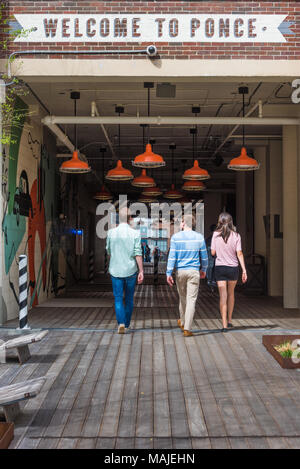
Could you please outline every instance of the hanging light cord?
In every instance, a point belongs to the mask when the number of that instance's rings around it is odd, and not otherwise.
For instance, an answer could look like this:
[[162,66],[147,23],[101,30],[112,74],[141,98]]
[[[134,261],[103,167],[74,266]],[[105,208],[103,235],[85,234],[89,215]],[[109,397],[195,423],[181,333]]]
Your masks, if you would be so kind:
[[[147,89],[148,95],[148,111],[147,113],[149,118],[150,116],[150,88]],[[150,136],[150,124],[149,124],[147,129],[148,133],[148,142],[149,144]]]
[[[245,116],[245,94],[243,91],[243,119]],[[245,126],[243,123],[243,134],[242,132],[243,138],[243,147],[245,147]]]
[[[77,151],[77,124],[74,124],[74,128],[75,142],[75,148]],[[74,99],[74,114],[76,118],[77,115],[77,99]]]

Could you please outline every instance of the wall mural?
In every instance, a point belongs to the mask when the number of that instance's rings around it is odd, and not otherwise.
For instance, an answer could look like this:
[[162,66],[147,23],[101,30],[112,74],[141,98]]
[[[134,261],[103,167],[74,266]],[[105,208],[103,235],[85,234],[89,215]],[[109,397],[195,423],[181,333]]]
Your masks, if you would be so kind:
[[[42,141],[40,125],[31,121],[27,123],[24,119],[20,119],[17,126],[11,129],[13,142],[3,155],[2,163],[3,167],[3,174],[2,189],[4,204],[2,227],[4,246],[4,256],[5,272],[8,278],[9,292],[14,298],[13,302],[7,298],[8,292],[4,293],[8,313],[8,317],[15,317],[18,306],[18,256],[22,253],[28,256],[29,299],[28,306],[35,306],[39,304],[40,297],[44,300],[65,287],[65,272],[59,272],[59,260],[62,243],[60,238],[63,234],[57,227],[57,201],[59,192],[59,177],[57,172],[55,155],[50,155]],[[27,110],[27,106],[21,99],[17,98],[14,110],[16,114]]]

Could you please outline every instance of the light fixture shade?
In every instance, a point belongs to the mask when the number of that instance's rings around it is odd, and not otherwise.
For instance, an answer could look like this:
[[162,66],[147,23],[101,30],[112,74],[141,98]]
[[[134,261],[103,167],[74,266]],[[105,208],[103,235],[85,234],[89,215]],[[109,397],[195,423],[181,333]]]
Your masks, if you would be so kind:
[[186,191],[197,192],[202,191],[206,189],[206,187],[203,182],[195,180],[187,180],[182,187],[182,189]]
[[152,152],[152,148],[150,143],[149,142],[146,146],[146,151],[143,153],[135,157],[134,161],[132,161],[132,165],[136,167],[146,168],[153,168],[165,166],[166,164],[162,157],[162,156],[159,155]]
[[158,187],[157,186],[153,187],[147,187],[144,189],[143,190],[141,194],[143,195],[141,196],[147,196],[145,197],[152,196],[159,196],[163,194],[162,190]]
[[122,161],[118,159],[117,164],[118,165],[114,168],[108,171],[107,175],[104,177],[108,180],[115,181],[128,181],[132,180],[134,176],[132,174],[130,170],[125,169],[122,165]]
[[74,174],[87,173],[91,171],[91,169],[89,165],[85,162],[80,160],[78,156],[78,152],[74,151],[71,159],[66,161],[60,166],[59,171],[63,173],[69,173]]
[[136,177],[132,182],[132,185],[136,187],[155,187],[156,185],[156,184],[153,178],[149,176],[147,176],[146,171],[147,170],[143,169],[140,176]]
[[158,200],[154,198],[156,197],[147,196],[143,196],[143,194],[138,200],[138,202],[143,203],[157,203],[158,201]]
[[199,165],[198,160],[195,160],[192,168],[186,170],[183,175],[183,179],[188,180],[205,180],[210,179],[210,175],[209,175],[207,170],[200,168]]
[[109,200],[113,199],[113,198],[112,194],[108,191],[104,185],[102,185],[100,192],[97,192],[94,196],[93,198],[97,200],[103,200],[101,201]]
[[170,199],[181,199],[183,195],[181,192],[176,189],[174,184],[172,184],[171,187],[171,189],[164,194],[164,197]]
[[231,160],[227,167],[229,169],[237,171],[251,171],[259,169],[260,165],[255,159],[248,156],[247,152],[245,147],[242,147],[240,156]]

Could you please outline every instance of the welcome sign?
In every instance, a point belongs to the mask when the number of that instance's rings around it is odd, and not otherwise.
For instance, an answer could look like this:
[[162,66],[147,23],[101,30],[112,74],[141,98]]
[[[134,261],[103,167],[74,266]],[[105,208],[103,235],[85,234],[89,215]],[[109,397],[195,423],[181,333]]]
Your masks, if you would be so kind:
[[20,14],[15,17],[21,28],[29,32],[23,37],[17,37],[14,42],[113,42],[223,42],[250,42],[279,43],[286,42],[285,34],[295,34],[290,30],[291,22],[285,21],[286,15],[267,14],[255,15],[244,14],[214,15],[177,14],[169,15],[131,14],[107,14],[103,15],[79,14]]

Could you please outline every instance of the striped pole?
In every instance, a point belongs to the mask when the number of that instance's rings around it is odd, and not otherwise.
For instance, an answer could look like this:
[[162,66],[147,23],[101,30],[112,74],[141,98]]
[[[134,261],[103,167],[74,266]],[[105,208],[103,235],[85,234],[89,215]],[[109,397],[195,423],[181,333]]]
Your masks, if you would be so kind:
[[94,251],[92,250],[89,255],[89,283],[93,283],[94,281]]
[[27,323],[28,319],[27,296],[27,255],[20,255],[19,258],[19,329],[30,329]]
[[105,248],[104,264],[104,274],[107,274],[108,270],[108,258],[107,251]]
[[154,276],[154,285],[157,286],[158,284],[158,260],[159,258],[157,250],[155,250],[154,255],[154,262],[153,264],[154,268],[153,272]]

